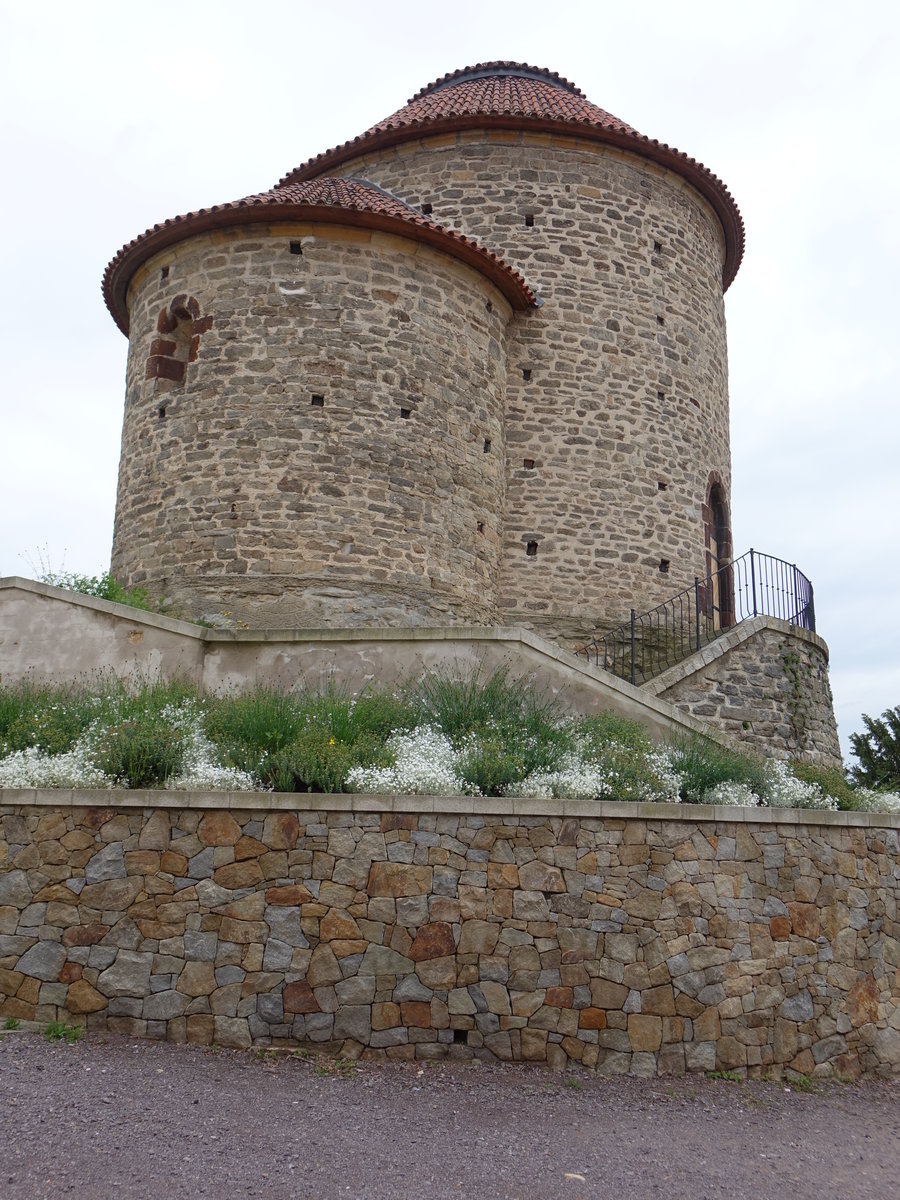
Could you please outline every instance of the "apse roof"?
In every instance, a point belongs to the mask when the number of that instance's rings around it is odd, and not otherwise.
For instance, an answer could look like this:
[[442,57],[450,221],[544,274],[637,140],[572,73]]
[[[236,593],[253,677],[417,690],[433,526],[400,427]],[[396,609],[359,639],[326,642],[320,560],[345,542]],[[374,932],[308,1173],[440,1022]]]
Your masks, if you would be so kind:
[[734,278],[743,255],[744,229],[739,209],[723,182],[702,164],[681,151],[642,134],[623,121],[590,102],[576,86],[554,72],[524,64],[500,61],[480,64],[447,74],[420,90],[402,108],[357,137],[312,158],[283,177],[279,187],[330,172],[352,158],[429,134],[476,128],[500,128],[565,133],[627,149],[677,173],[706,198],[716,212],[725,232],[726,254],[722,284],[726,288]]
[[515,309],[524,309],[538,302],[525,280],[491,251],[464,235],[439,224],[374,184],[361,179],[320,177],[309,181],[293,183],[227,203],[186,213],[155,225],[124,246],[108,265],[103,278],[103,296],[119,328],[128,334],[127,287],[138,268],[153,255],[185,239],[215,229],[273,221],[311,221],[371,228],[412,238],[435,247],[477,269],[494,283]]

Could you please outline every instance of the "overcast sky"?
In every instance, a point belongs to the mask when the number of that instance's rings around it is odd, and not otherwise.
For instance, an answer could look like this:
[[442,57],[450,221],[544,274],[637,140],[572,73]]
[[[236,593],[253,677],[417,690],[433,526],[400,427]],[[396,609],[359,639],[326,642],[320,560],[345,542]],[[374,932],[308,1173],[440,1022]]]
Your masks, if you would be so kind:
[[356,135],[401,106],[418,88],[449,71],[484,60],[509,59],[551,68],[577,84],[589,99],[646,134],[688,152],[723,179],[743,212],[748,237],[743,265],[726,298],[729,339],[735,553],[751,546],[796,563],[814,583],[819,631],[830,645],[832,685],[844,748],[861,715],[900,704],[898,519],[897,274],[900,263],[900,19],[896,2],[818,0],[607,3],[457,1],[448,5],[210,0],[15,4],[0,0],[0,122],[4,173],[0,471],[0,575],[36,576],[43,566],[94,574],[109,567],[127,346],[101,301],[99,286],[104,266],[123,243],[165,217],[265,189],[306,158]]

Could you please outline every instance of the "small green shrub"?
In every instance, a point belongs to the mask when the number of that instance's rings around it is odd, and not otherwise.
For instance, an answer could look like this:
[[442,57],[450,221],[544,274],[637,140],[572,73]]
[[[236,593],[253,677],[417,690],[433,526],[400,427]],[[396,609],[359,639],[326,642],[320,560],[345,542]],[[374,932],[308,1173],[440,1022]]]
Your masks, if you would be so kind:
[[56,1021],[49,1024],[44,1031],[44,1036],[47,1041],[52,1042],[66,1041],[70,1045],[80,1040],[82,1033],[81,1028]]
[[97,766],[122,786],[134,789],[164,786],[166,781],[177,773],[183,761],[183,737],[178,729],[159,722],[134,719],[106,727],[98,739],[94,757]]
[[98,576],[91,577],[70,572],[59,572],[45,571],[40,577],[39,582],[85,595],[119,603],[147,611],[154,611],[154,606],[150,603],[146,591],[139,587],[127,589],[114,578],[108,571]]
[[317,792],[342,792],[347,773],[355,763],[351,749],[321,729],[311,728],[302,731],[290,744],[264,758],[260,768],[260,774],[265,784],[277,791],[288,792],[312,791]]
[[8,1017],[4,1022],[3,1029],[10,1031],[14,1031],[18,1029],[20,1025],[20,1021],[14,1017]]
[[681,798],[685,803],[704,803],[705,797],[719,784],[729,782],[746,785],[760,798],[765,797],[768,786],[765,763],[761,760],[732,751],[710,740],[697,736],[676,739],[672,744],[671,757],[673,766],[682,775]]
[[806,763],[791,762],[791,770],[794,775],[805,783],[818,785],[826,795],[837,801],[838,808],[844,810],[855,810],[860,802],[855,792],[848,782],[843,772],[838,768],[829,768]]
[[4,691],[0,703],[0,755],[34,746],[49,754],[59,754],[69,751],[95,718],[97,710],[86,695],[75,687],[51,687],[41,688],[26,684]]

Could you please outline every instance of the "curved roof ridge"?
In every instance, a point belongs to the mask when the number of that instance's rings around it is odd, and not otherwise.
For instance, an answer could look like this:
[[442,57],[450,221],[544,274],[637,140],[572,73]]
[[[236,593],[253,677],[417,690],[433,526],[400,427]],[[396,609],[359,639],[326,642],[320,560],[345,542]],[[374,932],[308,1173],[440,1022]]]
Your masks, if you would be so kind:
[[361,155],[434,134],[493,128],[564,134],[615,146],[650,160],[684,178],[708,201],[722,224],[726,250],[722,287],[726,290],[738,271],[744,250],[744,225],[739,209],[724,183],[704,164],[676,148],[645,135],[586,99],[573,84],[552,72],[522,64],[499,62],[482,64],[450,73],[422,89],[404,106],[357,137],[316,155],[282,177],[276,188],[318,177]]
[[574,84],[557,73],[545,68],[504,60],[499,60],[466,67],[448,73],[420,89],[408,102],[410,104],[426,95],[452,84],[457,81],[500,75],[511,75],[524,78],[541,79],[563,88],[584,99],[584,93]]
[[444,251],[480,271],[506,296],[513,308],[523,310],[540,302],[523,277],[492,251],[466,235],[434,221],[374,183],[356,178],[320,176],[314,179],[283,185],[229,202],[195,210],[158,223],[123,246],[108,264],[101,283],[105,302],[121,331],[128,334],[127,289],[134,274],[150,257],[172,245],[209,230],[277,220],[314,221],[356,225],[410,237]]

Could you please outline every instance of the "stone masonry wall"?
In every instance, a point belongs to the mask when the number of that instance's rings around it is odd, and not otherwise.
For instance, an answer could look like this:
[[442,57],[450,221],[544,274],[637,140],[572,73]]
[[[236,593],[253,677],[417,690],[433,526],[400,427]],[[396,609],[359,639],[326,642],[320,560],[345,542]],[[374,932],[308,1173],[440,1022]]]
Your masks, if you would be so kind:
[[[190,239],[153,258],[136,276],[129,291],[130,346],[112,571],[122,582],[165,595],[191,617],[224,610],[252,628],[490,623],[495,615],[504,485],[502,414],[509,304],[478,272],[414,241],[347,227],[289,224],[228,231]],[[177,332],[162,337],[159,323],[189,305],[197,316],[190,327],[202,330],[185,349],[186,364],[158,353],[178,354]]]
[[713,725],[768,756],[790,758],[841,768],[842,762],[828,674],[828,647],[813,633],[771,618],[758,618],[741,624],[702,654],[651,682],[645,689],[695,717]]
[[900,819],[859,814],[820,814],[513,800],[287,796],[0,793],[0,1018],[77,1023],[139,1036],[235,1046],[297,1042],[348,1055],[413,1059],[480,1056],[646,1075],[713,1069],[760,1073],[900,1074]]
[[[385,149],[342,165],[341,174],[371,179],[412,204],[431,204],[434,218],[479,240],[522,273],[544,302],[542,309],[516,316],[510,326],[506,394],[506,496],[500,605],[503,619],[570,642],[626,620],[630,609],[646,610],[708,574],[702,513],[712,472],[720,474],[727,501],[730,495],[730,468],[727,357],[722,287],[723,233],[707,202],[675,176],[634,155],[569,137],[495,131],[444,135]],[[527,555],[528,542],[536,542],[537,554]]]

